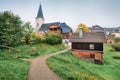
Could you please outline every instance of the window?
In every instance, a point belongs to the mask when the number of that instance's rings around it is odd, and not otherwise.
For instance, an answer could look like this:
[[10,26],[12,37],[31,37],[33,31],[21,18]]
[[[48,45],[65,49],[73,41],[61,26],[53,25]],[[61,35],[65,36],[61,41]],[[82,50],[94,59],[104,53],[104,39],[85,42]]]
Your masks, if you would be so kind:
[[54,31],[57,31],[57,28],[54,28]]
[[39,26],[39,23],[37,23],[37,26]]
[[95,54],[90,54],[90,58],[95,58]]
[[68,35],[64,35],[64,39],[67,39],[68,37]]
[[94,44],[90,44],[89,47],[89,49],[94,49]]

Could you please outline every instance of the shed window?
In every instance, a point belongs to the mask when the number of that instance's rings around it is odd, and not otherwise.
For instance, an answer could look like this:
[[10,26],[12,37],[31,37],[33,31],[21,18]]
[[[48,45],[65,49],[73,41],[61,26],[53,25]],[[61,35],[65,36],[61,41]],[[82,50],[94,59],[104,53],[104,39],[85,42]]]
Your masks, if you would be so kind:
[[90,44],[89,47],[89,49],[94,49],[94,44]]
[[95,54],[90,54],[90,58],[95,58]]

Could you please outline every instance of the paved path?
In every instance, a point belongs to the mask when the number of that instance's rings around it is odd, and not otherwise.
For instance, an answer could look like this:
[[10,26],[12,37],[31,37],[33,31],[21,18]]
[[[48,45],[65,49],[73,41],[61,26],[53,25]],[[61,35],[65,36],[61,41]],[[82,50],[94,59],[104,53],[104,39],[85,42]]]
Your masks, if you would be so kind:
[[59,76],[54,73],[47,65],[46,63],[46,59],[57,54],[64,52],[65,52],[69,49],[65,49],[67,50],[64,50],[54,53],[42,56],[34,59],[30,60],[31,64],[30,63],[30,68],[29,68],[27,80],[62,80]]

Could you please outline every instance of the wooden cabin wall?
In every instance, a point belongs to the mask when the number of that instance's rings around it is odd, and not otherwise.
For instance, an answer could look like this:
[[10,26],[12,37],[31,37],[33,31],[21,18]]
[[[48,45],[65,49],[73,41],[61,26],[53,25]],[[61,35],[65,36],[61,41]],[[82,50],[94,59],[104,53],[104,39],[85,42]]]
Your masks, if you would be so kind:
[[[99,51],[103,51],[103,43],[82,43],[72,42],[72,49],[84,50],[88,50]],[[94,44],[94,49],[90,49],[90,45],[89,47],[90,44]]]

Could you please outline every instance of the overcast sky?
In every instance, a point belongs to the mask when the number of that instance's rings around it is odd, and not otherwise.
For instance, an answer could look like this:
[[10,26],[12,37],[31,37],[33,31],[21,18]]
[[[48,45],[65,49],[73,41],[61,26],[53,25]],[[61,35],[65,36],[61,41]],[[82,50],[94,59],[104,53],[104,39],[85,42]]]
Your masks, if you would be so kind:
[[93,25],[99,25],[103,27],[119,27],[120,25],[120,0],[0,0],[0,12],[8,10],[10,11],[10,10],[15,14],[20,16],[22,20],[26,22],[26,21],[30,21],[34,27],[35,25],[35,17],[37,16],[38,10],[40,3],[41,2],[43,13],[45,20],[46,23],[55,22],[66,22],[72,29],[76,29],[77,26],[81,23],[83,23],[90,27]]

